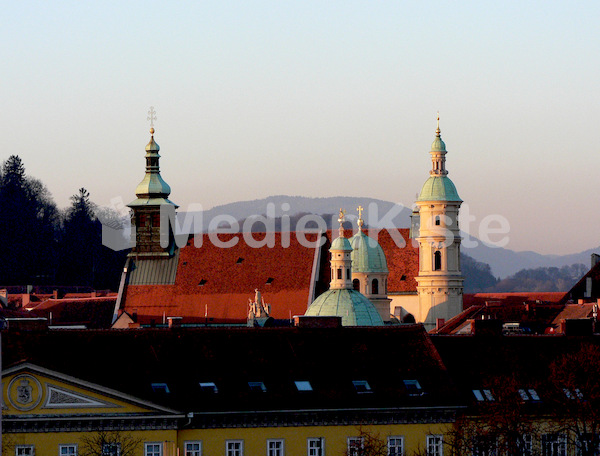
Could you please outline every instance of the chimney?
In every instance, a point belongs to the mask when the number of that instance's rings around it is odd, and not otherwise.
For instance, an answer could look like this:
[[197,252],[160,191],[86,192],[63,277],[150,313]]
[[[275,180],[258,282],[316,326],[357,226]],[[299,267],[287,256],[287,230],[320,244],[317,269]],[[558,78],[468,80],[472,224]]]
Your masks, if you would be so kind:
[[592,268],[597,264],[600,262],[600,255],[595,253],[592,253],[591,256],[591,268]]

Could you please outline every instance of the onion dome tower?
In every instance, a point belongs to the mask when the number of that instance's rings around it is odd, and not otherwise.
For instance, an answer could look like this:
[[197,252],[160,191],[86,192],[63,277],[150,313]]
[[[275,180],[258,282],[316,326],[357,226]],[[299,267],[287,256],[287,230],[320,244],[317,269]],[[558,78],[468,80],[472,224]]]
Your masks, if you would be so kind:
[[[159,163],[159,146],[154,139],[154,128],[155,112],[151,106],[149,113],[151,122],[150,134],[151,138],[145,149],[146,171],[143,179],[136,188],[136,199],[127,205],[132,209],[131,223],[135,233],[135,244],[129,256],[146,257],[170,257],[174,252],[174,236],[168,218],[173,217],[178,206],[168,199],[171,191],[170,186],[161,178]],[[161,230],[161,223],[166,224],[165,229]]]
[[387,281],[389,273],[385,255],[379,243],[374,238],[367,236],[363,230],[364,222],[362,218],[362,213],[363,209],[361,205],[357,209],[359,213],[358,223],[358,232],[349,240],[353,250],[351,254],[352,264],[352,270],[353,288],[358,291],[370,300],[378,311],[383,321],[390,321],[390,306],[391,300],[387,296]]
[[429,179],[424,184],[416,202],[419,214],[418,228],[419,258],[419,273],[416,278],[419,303],[419,315],[415,315],[418,321],[424,322],[427,329],[434,329],[439,319],[448,320],[462,311],[463,299],[463,279],[460,264],[460,248],[461,240],[458,222],[459,209],[462,202],[453,183],[447,176],[448,172],[445,167],[447,149],[441,137],[438,113],[436,135],[431,148],[432,168]]
[[358,291],[354,290],[352,284],[352,260],[351,256],[353,249],[348,239],[344,237],[343,225],[344,219],[344,211],[340,209],[340,216],[338,220],[340,222],[339,235],[332,243],[330,248],[331,256],[331,276],[330,289],[316,298],[306,311],[305,316],[342,316],[342,326],[383,326],[383,321],[374,305],[363,295]]

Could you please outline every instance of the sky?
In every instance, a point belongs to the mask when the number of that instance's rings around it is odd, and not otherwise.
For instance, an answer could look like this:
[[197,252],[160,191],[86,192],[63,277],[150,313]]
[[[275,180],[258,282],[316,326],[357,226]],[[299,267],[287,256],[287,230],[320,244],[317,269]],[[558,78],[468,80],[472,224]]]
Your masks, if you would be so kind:
[[510,225],[508,248],[556,254],[576,253],[599,245],[600,144],[596,132],[600,117],[600,2],[594,1],[324,1],[141,1],[21,1],[2,4],[0,95],[0,161],[15,153],[23,159],[27,173],[44,181],[59,207],[65,207],[80,187],[87,188],[94,202],[107,206],[130,202],[144,173],[144,148],[149,139],[147,111],[153,105],[157,113],[155,138],[161,149],[161,173],[172,188],[171,199],[184,210],[192,203],[208,208],[231,202],[283,194],[314,197],[359,195],[412,205],[431,168],[429,153],[439,110],[442,135],[447,147],[447,170],[474,219],[472,235],[486,216],[502,216]]

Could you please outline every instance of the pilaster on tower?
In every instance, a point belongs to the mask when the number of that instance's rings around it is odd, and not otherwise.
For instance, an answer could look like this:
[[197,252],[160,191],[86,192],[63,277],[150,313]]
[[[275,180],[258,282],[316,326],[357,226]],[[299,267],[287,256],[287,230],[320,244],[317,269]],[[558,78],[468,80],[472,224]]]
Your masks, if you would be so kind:
[[416,278],[419,301],[419,316],[415,315],[418,321],[424,322],[427,329],[433,329],[439,319],[447,320],[462,312],[463,280],[460,263],[460,248],[461,238],[458,223],[459,208],[462,202],[453,183],[447,176],[448,172],[445,167],[446,155],[446,146],[441,137],[438,114],[438,124],[431,150],[432,167],[429,178],[425,183],[416,201],[419,217],[419,223],[417,240],[419,244],[419,273]]

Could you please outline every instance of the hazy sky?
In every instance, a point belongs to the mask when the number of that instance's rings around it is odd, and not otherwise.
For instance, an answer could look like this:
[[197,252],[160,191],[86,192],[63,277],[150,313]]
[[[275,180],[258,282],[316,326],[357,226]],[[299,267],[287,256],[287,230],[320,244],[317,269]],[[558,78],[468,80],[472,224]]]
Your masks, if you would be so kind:
[[2,8],[0,93],[1,161],[13,153],[22,157],[28,173],[44,181],[60,207],[68,206],[68,197],[85,185],[95,202],[106,205],[119,196],[128,204],[144,172],[144,148],[148,140],[147,108],[152,104],[157,110],[156,139],[161,147],[161,173],[172,188],[172,199],[183,208],[195,202],[205,207],[280,194],[311,196],[369,196],[411,205],[428,175],[436,112],[440,110],[442,135],[448,148],[447,167],[460,195],[478,221],[491,214],[506,216],[511,226],[509,248],[559,254],[577,252],[600,244],[599,186],[600,148],[596,127],[600,121],[600,1],[476,1],[472,2],[384,1],[217,1],[179,2],[4,1]]

